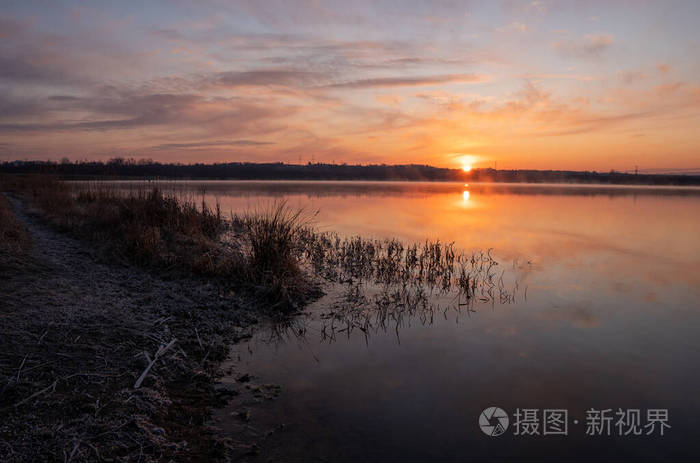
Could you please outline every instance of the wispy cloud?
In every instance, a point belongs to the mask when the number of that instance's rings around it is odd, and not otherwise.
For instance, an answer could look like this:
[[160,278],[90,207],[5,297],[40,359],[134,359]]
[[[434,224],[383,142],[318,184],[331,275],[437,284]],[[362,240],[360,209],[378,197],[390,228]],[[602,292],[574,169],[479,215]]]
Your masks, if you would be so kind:
[[220,141],[207,141],[183,143],[166,143],[153,146],[153,148],[158,150],[179,149],[196,149],[216,147],[247,146],[262,146],[275,144],[272,142],[265,142],[253,140],[239,139],[240,140]]
[[[170,129],[195,127],[213,135],[218,133],[239,134],[262,133],[269,130],[279,118],[291,115],[295,108],[279,105],[266,105],[247,98],[208,98],[195,94],[133,94],[123,90],[104,96],[73,97],[53,96],[46,100],[53,103],[48,107],[43,107],[35,102],[30,102],[27,110],[21,110],[21,103],[16,103],[15,115],[22,112],[34,116],[28,120],[7,122],[0,119],[0,132],[90,131],[124,130],[160,126],[170,127]],[[75,114],[77,112],[83,114],[79,120],[61,115]]]
[[615,40],[611,34],[590,34],[579,40],[568,40],[556,41],[552,43],[552,47],[564,55],[578,57],[589,58],[593,57],[598,58],[608,49],[614,44]]
[[220,73],[213,76],[213,84],[228,87],[253,86],[265,86],[278,85],[296,87],[304,87],[327,81],[328,77],[316,72],[293,69],[271,69],[269,70],[260,70],[237,72],[233,71]]
[[395,77],[388,77],[364,79],[350,81],[328,85],[328,87],[337,88],[352,88],[359,89],[364,88],[387,87],[409,87],[439,85],[454,83],[468,83],[485,82],[488,78],[484,76],[472,74],[450,74],[446,75]]

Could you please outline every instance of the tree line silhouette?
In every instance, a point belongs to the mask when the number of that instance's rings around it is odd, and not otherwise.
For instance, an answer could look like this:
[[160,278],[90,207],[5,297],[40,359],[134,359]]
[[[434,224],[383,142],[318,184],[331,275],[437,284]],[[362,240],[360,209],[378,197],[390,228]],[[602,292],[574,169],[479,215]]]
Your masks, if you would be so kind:
[[66,159],[59,161],[12,161],[0,163],[0,172],[15,174],[51,174],[66,179],[86,179],[101,178],[124,179],[190,179],[275,180],[342,180],[387,181],[432,181],[540,183],[640,184],[653,185],[677,185],[681,186],[700,185],[700,175],[658,174],[641,174],[612,171],[604,173],[593,171],[535,170],[519,170],[473,169],[469,172],[453,169],[414,164],[400,165],[375,164],[363,165],[313,163],[303,164],[237,162],[181,164],[119,158],[114,158],[106,162],[96,161],[85,161],[71,162]]

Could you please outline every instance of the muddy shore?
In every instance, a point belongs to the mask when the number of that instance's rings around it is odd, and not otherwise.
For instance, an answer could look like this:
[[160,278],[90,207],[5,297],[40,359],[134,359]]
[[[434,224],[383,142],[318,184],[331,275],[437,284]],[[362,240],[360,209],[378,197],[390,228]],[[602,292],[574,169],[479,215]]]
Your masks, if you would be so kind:
[[249,300],[214,280],[150,272],[141,268],[103,263],[93,247],[56,231],[29,210],[26,204],[17,197],[6,196],[28,240],[28,246],[0,254],[0,408],[3,418],[0,427],[0,461],[201,461],[225,458],[232,453],[240,453],[210,425],[210,409],[222,405],[235,390],[215,386],[220,364],[226,357],[229,344],[248,337],[261,316]]

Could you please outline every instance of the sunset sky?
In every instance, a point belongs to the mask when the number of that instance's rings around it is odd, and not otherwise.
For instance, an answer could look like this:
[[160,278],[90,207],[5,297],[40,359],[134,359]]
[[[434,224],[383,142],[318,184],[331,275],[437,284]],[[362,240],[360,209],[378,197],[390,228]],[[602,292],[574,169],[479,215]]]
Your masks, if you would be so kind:
[[3,1],[0,11],[0,159],[107,159],[117,156],[181,162],[250,161],[381,163],[418,163],[449,167],[484,167],[594,170],[687,169],[700,167],[700,1],[686,1],[375,1],[110,1]]

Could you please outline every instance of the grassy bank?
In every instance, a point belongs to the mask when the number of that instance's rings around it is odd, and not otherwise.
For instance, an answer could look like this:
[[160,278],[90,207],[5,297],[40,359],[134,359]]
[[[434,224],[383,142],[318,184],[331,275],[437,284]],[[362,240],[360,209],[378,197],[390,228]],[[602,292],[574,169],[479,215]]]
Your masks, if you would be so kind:
[[0,294],[0,412],[0,461],[210,461],[246,453],[209,426],[210,408],[221,406],[234,391],[216,388],[220,362],[226,357],[229,345],[247,335],[258,320],[270,314],[288,313],[302,305],[318,291],[300,264],[297,236],[303,224],[301,213],[291,212],[281,203],[268,212],[224,218],[221,212],[189,197],[170,195],[156,189],[143,189],[127,193],[87,184],[78,187],[47,177],[2,179],[0,198]]
[[287,207],[284,201],[260,209],[224,217],[218,203],[212,205],[190,193],[162,189],[151,184],[121,189],[105,182],[66,183],[49,176],[22,177],[16,188],[27,196],[43,218],[63,231],[97,245],[102,258],[111,263],[134,264],[168,274],[201,275],[244,292],[273,312],[291,313],[319,295],[319,283],[324,282],[381,286],[386,291],[398,289],[406,297],[408,290],[418,294],[421,305],[428,306],[427,298],[436,293],[453,294],[461,305],[475,300],[508,302],[515,296],[504,288],[503,275],[496,272],[498,263],[489,252],[478,250],[468,253],[455,249],[451,243],[442,243],[438,240],[407,244],[395,239],[369,239],[360,236],[343,237],[331,232],[320,232],[310,226],[313,216]]
[[112,263],[132,264],[180,275],[194,274],[217,279],[268,303],[271,310],[288,311],[296,309],[318,294],[318,290],[300,267],[301,252],[297,239],[306,222],[301,211],[293,211],[282,202],[273,205],[270,209],[225,218],[218,206],[212,207],[190,195],[164,192],[157,187],[144,187],[123,191],[97,183],[69,184],[47,176],[29,176],[14,184],[15,190],[27,197],[34,209],[54,226],[76,237],[96,244],[103,259]]

